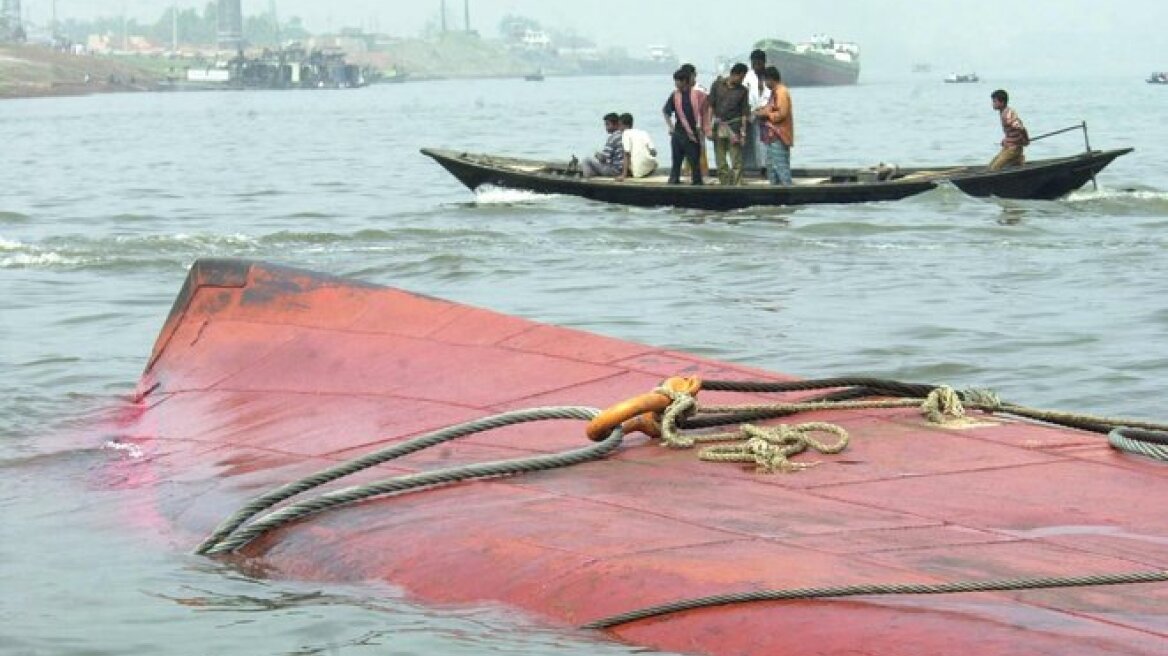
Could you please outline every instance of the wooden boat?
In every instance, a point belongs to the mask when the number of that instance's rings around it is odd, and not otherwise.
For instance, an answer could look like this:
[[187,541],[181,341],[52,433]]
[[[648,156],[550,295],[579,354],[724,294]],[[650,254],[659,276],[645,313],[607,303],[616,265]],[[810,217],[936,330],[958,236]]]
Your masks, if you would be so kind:
[[941,184],[951,183],[970,195],[1025,199],[1056,199],[1082,186],[1116,158],[1130,152],[1132,148],[1104,151],[1090,151],[1067,157],[1031,161],[1022,166],[991,172],[984,166],[897,168],[793,168],[794,186],[772,186],[753,172],[741,186],[720,186],[712,174],[707,185],[670,185],[661,169],[650,177],[619,181],[612,178],[582,178],[570,163],[546,161],[426,148],[420,152],[432,158],[473,191],[484,184],[541,193],[571,195],[604,202],[642,206],[671,206],[712,210],[731,210],[755,206],[798,205],[824,203],[850,203],[897,200],[932,190]]
[[[622,438],[604,425],[592,443],[582,421],[523,423],[419,448],[417,439],[453,425],[517,409],[582,403],[632,414],[675,402],[653,391],[666,376],[702,377],[701,404],[807,400],[809,391],[734,393],[711,382],[798,383],[778,374],[511,317],[424,296],[282,267],[232,260],[196,261],[158,338],[132,404],[92,432],[114,442],[107,480],[141,495],[126,518],[192,550],[225,518],[256,495],[359,455],[376,465],[356,474],[356,483],[412,481],[427,485],[324,509],[262,534],[226,558],[265,576],[332,582],[386,581],[429,603],[504,603],[552,626],[577,627],[647,607],[714,594],[732,596],[609,626],[607,636],[645,647],[700,654],[1164,654],[1168,633],[1168,516],[1156,495],[1168,486],[1168,463],[1112,449],[1101,435],[1000,414],[981,414],[958,423],[931,424],[915,407],[816,410],[806,419],[834,423],[851,433],[848,449],[803,472],[759,473],[754,466],[708,462],[640,435]],[[612,447],[603,457],[567,467],[457,482],[448,472],[477,463],[549,456],[584,445]],[[886,584],[949,585],[988,580],[1022,580],[1017,589],[942,595],[889,594]],[[767,590],[835,589],[852,597],[747,600]],[[1080,586],[1033,589],[1036,577],[1087,577]],[[391,461],[367,459],[385,447],[407,454]],[[1095,586],[1104,577],[1142,581]],[[695,391],[690,377],[673,390]]]

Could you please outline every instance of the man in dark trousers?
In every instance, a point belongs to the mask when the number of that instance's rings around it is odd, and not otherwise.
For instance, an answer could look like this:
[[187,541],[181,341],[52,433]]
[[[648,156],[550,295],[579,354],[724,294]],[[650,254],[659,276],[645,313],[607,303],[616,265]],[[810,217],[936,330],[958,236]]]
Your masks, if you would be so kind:
[[741,184],[743,169],[743,149],[747,134],[747,124],[753,119],[749,101],[749,91],[743,84],[743,80],[749,69],[744,63],[735,63],[727,77],[717,79],[712,86],[709,98],[709,104],[712,112],[711,135],[714,145],[717,176],[721,185],[736,185]]
[[668,183],[679,184],[683,159],[689,162],[694,186],[703,184],[700,163],[701,144],[707,133],[706,120],[707,107],[706,94],[694,86],[690,73],[679,69],[673,76],[675,89],[666,101],[663,110],[665,122],[671,138],[672,164]]

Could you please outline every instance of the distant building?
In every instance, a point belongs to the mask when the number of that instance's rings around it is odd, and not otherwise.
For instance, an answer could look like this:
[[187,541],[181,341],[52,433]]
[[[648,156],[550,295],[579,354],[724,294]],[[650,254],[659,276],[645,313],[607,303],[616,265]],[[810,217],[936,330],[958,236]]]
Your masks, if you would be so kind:
[[547,33],[542,30],[534,30],[529,28],[525,30],[520,42],[524,48],[531,50],[545,50],[551,47],[551,40]]
[[677,57],[670,47],[663,45],[650,45],[648,48],[648,59],[655,62],[668,62],[675,61]]
[[164,48],[150,41],[147,37],[140,35],[128,35],[124,37],[116,37],[111,34],[92,34],[87,37],[85,45],[78,45],[76,54],[92,53],[107,54],[115,52],[131,52],[141,54],[159,54],[163,52]]
[[592,44],[587,46],[571,47],[561,47],[556,50],[557,54],[561,57],[592,60],[596,60],[600,58],[601,54],[598,48]]

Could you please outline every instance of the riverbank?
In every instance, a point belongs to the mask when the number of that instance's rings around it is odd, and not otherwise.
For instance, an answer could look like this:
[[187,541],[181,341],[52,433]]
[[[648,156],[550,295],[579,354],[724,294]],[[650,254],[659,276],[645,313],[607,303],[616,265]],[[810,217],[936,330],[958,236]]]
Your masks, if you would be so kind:
[[[535,73],[551,76],[658,74],[667,75],[677,63],[630,58],[619,51],[587,56],[562,55],[552,50],[536,51],[516,50],[497,40],[485,39],[473,34],[448,33],[437,37],[393,39],[364,48],[345,47],[346,61],[376,73],[372,79],[391,82],[443,79],[482,79],[523,77]],[[143,55],[77,55],[42,46],[19,44],[0,44],[0,99],[163,90],[168,77],[183,72],[184,64],[164,57]]]
[[157,90],[162,76],[158,69],[160,64],[153,65],[139,58],[129,59],[107,56],[70,54],[42,46],[19,44],[2,44],[0,48],[0,98],[20,98],[54,96],[85,95],[95,93],[145,91]]
[[566,53],[552,49],[527,49],[511,47],[501,40],[483,38],[473,33],[450,32],[427,38],[400,38],[379,42],[367,50],[345,48],[349,61],[382,72],[385,80],[470,79],[512,78],[538,73],[551,76],[655,74],[668,75],[677,67],[677,61],[658,62],[630,57],[624,50],[613,50]]

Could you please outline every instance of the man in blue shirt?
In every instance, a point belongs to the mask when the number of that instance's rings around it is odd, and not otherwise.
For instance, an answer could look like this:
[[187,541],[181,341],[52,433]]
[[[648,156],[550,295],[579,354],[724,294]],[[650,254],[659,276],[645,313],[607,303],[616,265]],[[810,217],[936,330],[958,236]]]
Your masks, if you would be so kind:
[[584,177],[606,176],[613,177],[621,175],[624,169],[625,153],[622,142],[622,133],[618,113],[610,112],[603,117],[605,128],[608,135],[603,149],[594,155],[584,159],[581,168]]

